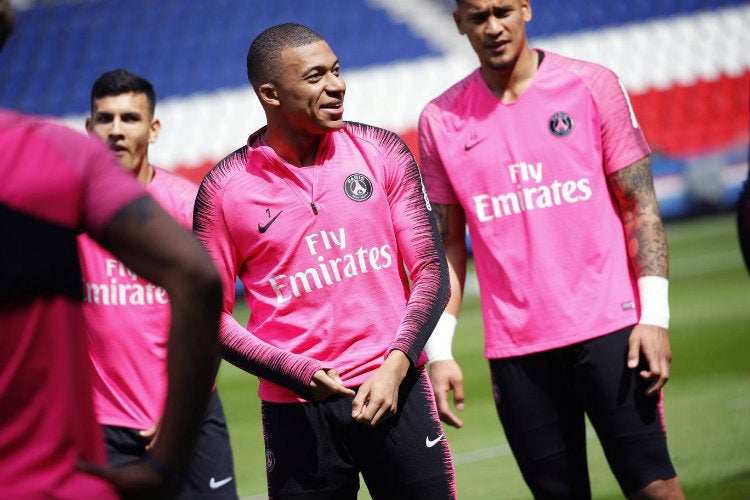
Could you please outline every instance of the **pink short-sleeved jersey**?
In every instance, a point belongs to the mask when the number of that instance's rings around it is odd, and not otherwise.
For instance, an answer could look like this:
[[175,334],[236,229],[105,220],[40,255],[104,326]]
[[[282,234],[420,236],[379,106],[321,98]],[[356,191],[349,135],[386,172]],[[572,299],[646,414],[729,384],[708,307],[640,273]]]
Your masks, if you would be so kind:
[[[94,369],[94,408],[99,424],[139,429],[149,429],[161,415],[167,387],[166,363],[169,328],[171,313],[169,299],[165,290],[138,276],[86,235],[81,235],[78,240],[84,287],[84,316],[89,342],[89,353]],[[193,206],[198,186],[182,177],[163,169],[154,168],[154,176],[147,188],[150,195],[187,230],[191,230]]]
[[[406,145],[394,134],[374,127],[346,122],[343,129],[322,136],[315,166],[296,168],[283,161],[261,138],[264,129],[251,136],[247,145],[226,158],[205,177],[196,200],[195,231],[211,253],[223,278],[225,307],[220,334],[225,359],[260,377],[259,397],[267,402],[302,402],[315,370],[335,367],[347,387],[359,386],[379,367],[390,350],[399,349],[416,365],[426,362],[422,349],[444,306],[448,293],[447,274],[433,218],[426,202],[418,168]],[[251,315],[246,329],[231,317],[236,275],[242,280]]]
[[632,164],[651,153],[631,109],[625,90],[612,72],[600,66],[545,52],[542,62],[529,87],[513,104],[502,104],[485,84],[478,70],[429,103],[423,111],[419,123],[421,161],[426,188],[432,203],[449,204],[460,203],[465,213],[480,286],[485,335],[485,354],[488,358],[509,357],[556,348],[592,338],[638,322],[634,276],[629,271],[623,228],[607,184],[607,175]]
[[103,145],[69,129],[15,113],[0,111],[0,229],[4,236],[0,246],[0,458],[0,498],[119,499],[113,487],[103,480],[76,470],[76,461],[85,460],[102,464],[106,460],[102,436],[92,411],[90,365],[87,358],[81,311],[80,268],[75,249],[76,231],[81,228],[98,235],[116,212],[146,192],[131,177],[122,171],[116,160]]

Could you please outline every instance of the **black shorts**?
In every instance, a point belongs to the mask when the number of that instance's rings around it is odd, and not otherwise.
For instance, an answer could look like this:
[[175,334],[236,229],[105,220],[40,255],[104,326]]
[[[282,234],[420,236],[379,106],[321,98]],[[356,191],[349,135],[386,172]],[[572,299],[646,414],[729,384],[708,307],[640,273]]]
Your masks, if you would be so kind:
[[[235,478],[232,452],[227,425],[221,401],[217,391],[213,391],[209,401],[205,416],[196,439],[189,467],[177,498],[183,500],[207,498],[233,500],[238,498]],[[102,426],[105,437],[109,465],[122,465],[142,458],[148,441],[139,435],[140,430],[113,426]]]
[[352,396],[319,402],[299,403],[262,403],[269,499],[357,499],[360,471],[373,499],[435,500],[454,499],[456,494],[454,472],[451,456],[436,409],[431,385],[424,368],[409,372],[400,387],[397,413],[373,428],[356,422],[351,418]]
[[527,484],[536,498],[565,498],[586,499],[591,497],[587,465],[584,411],[589,418],[598,436],[610,466],[623,492],[627,496],[642,489],[655,480],[672,478],[676,475],[668,454],[660,394],[649,398],[643,394],[649,383],[637,375],[643,366],[631,371],[626,365],[629,336],[632,326],[622,330],[567,347],[518,357],[489,360],[497,411],[509,443]]

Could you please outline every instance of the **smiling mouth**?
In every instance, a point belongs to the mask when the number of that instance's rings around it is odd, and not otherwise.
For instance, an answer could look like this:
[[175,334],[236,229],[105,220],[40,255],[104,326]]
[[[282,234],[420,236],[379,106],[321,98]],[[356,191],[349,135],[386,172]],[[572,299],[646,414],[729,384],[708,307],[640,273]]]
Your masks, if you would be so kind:
[[343,108],[343,101],[336,101],[336,102],[325,104],[321,106],[321,108],[326,109],[338,110]]

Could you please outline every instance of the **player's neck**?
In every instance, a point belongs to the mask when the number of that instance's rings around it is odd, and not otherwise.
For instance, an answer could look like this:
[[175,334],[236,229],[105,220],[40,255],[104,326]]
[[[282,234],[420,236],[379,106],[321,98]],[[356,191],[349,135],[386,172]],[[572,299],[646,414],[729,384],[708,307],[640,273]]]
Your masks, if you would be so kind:
[[494,95],[504,104],[509,104],[516,101],[520,96],[529,86],[533,77],[536,73],[540,61],[538,52],[534,51],[527,47],[519,55],[519,56],[512,64],[505,68],[492,68],[484,66],[480,69],[482,77]]
[[297,133],[286,133],[282,130],[275,129],[271,132],[270,127],[264,134],[263,139],[276,153],[280,157],[289,164],[298,167],[314,165],[317,158],[318,147],[320,143],[321,135],[305,135]]
[[143,186],[148,186],[152,180],[154,176],[155,171],[153,166],[149,162],[146,156],[137,171],[136,178]]

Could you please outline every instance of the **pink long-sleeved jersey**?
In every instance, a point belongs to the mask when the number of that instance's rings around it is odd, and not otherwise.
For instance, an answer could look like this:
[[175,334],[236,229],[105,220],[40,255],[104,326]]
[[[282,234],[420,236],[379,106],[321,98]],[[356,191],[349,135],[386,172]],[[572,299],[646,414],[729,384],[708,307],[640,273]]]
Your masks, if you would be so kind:
[[634,324],[639,319],[635,281],[630,271],[622,223],[606,177],[647,156],[650,152],[630,106],[627,94],[615,75],[604,67],[547,53],[527,89],[512,104],[503,104],[494,96],[477,70],[427,105],[419,121],[420,154],[426,188],[433,203],[461,205],[465,213],[480,285],[485,337],[485,355],[489,358],[516,356],[573,344]]
[[[195,232],[208,248],[224,281],[224,304],[220,336],[226,360],[260,377],[259,398],[272,402],[299,402],[309,398],[309,384],[316,370],[335,367],[347,388],[361,385],[393,349],[403,350],[415,366],[426,362],[422,349],[445,305],[449,291],[444,255],[438,242],[434,220],[425,197],[418,168],[408,148],[395,134],[370,126],[347,122],[341,130],[322,135],[315,166],[299,168],[289,165],[262,141],[263,128],[251,136],[246,145],[225,158],[203,180],[196,203]],[[251,315],[246,329],[231,316],[234,303],[234,283],[240,276]]]

